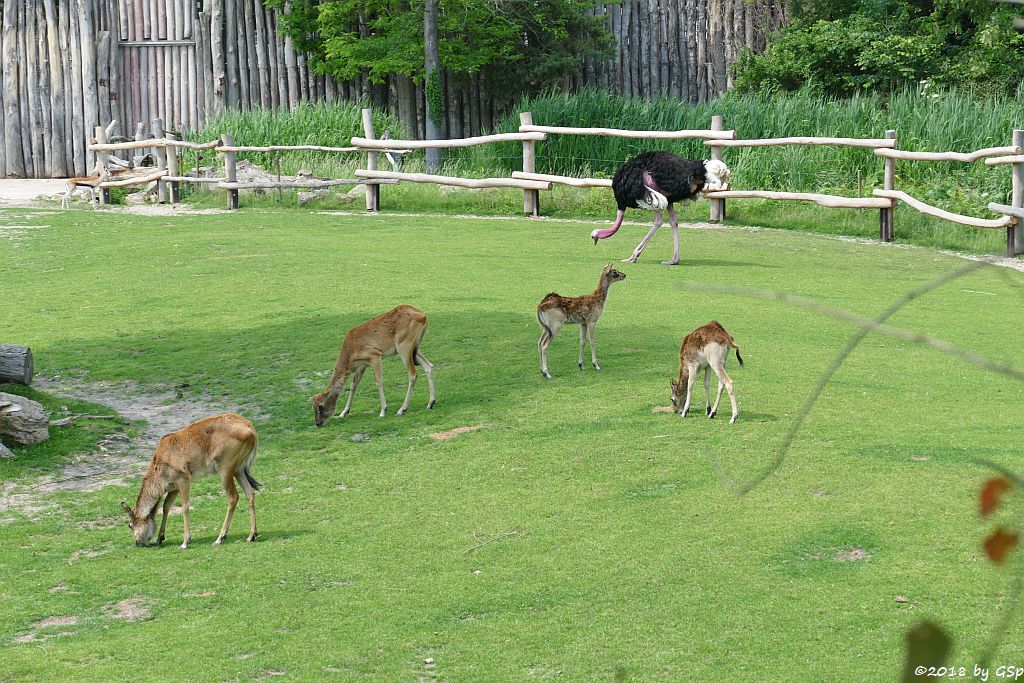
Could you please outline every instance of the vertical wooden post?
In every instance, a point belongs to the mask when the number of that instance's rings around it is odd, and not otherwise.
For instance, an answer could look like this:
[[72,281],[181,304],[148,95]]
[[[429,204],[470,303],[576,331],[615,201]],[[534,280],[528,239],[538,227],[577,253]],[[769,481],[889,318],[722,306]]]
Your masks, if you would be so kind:
[[[108,140],[106,129],[102,126],[96,126],[94,132],[95,142],[98,144],[106,144]],[[97,165],[97,171],[101,168],[109,170],[107,163],[109,152],[105,151],[96,151]],[[103,205],[110,205],[110,189],[99,187],[98,192],[99,203]]]
[[[237,183],[236,164],[236,153],[231,151],[224,151],[225,177],[227,183]],[[227,189],[227,210],[233,210],[239,208],[239,198],[237,189]],[[233,136],[229,133],[223,133],[221,137],[222,145],[227,146],[233,146]]]
[[[523,141],[523,173],[536,173],[536,143],[533,141]],[[524,203],[523,207],[524,213],[534,216],[539,216],[539,190],[524,189]],[[532,112],[520,112],[521,125],[533,125]]]
[[[880,240],[884,242],[892,242],[894,238],[894,212],[895,200],[892,200],[889,208],[880,209]],[[894,190],[895,176],[895,159],[891,158],[886,158],[884,164],[884,190]],[[896,139],[896,130],[886,130],[885,135],[886,139]]]
[[[366,193],[366,205],[368,211],[380,211],[380,184],[367,184]],[[369,140],[376,139],[372,115],[372,109],[368,108],[362,108],[362,119],[364,131],[364,137]],[[378,153],[373,151],[367,151],[367,170],[377,170],[377,163]]]
[[[1011,205],[1017,208],[1024,208],[1024,164],[1014,163],[1012,167],[1012,188]],[[1008,228],[1007,245],[1007,255],[1012,257],[1024,251],[1024,226],[1019,219],[1016,224]],[[1012,139],[1014,147],[1024,147],[1024,130],[1014,129]]]
[[[726,216],[726,204],[725,200],[719,199],[712,199],[710,203],[710,214],[709,218],[710,222],[721,222],[725,220]],[[716,131],[724,130],[724,120],[722,116],[718,115],[712,117],[711,130]],[[723,155],[722,146],[712,146],[711,157],[712,160],[722,161]]]
[[[167,159],[167,169],[170,176],[180,176],[179,148],[175,146],[168,146],[165,148]],[[175,204],[180,203],[180,183],[176,181],[172,181],[169,185],[170,191],[170,203]],[[165,136],[168,140],[177,140],[177,135],[166,131]]]
[[[154,148],[157,161],[157,171],[167,171],[167,154],[166,147],[163,143],[163,138],[165,133],[163,120],[158,118],[153,120],[151,131],[153,137],[159,141],[159,144]],[[167,183],[161,178],[157,180],[158,202],[162,204],[168,202],[168,196]]]

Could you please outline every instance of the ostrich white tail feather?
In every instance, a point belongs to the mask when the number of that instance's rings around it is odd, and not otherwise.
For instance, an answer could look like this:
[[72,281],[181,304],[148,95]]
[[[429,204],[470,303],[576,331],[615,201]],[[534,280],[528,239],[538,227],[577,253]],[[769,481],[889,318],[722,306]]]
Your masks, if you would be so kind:
[[637,207],[648,210],[665,210],[668,206],[668,201],[666,196],[650,188],[646,188],[646,193],[644,199],[637,200]]
[[709,192],[729,189],[729,182],[731,178],[731,172],[724,162],[717,160],[709,160],[704,162],[706,174],[706,182],[701,192]]

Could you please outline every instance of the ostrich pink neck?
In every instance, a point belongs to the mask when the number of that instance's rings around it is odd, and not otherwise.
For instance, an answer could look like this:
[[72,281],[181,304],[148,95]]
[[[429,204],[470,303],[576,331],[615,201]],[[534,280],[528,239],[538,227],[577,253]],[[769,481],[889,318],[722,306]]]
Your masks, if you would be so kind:
[[624,210],[619,210],[616,217],[614,225],[610,228],[595,230],[592,232],[591,236],[596,246],[598,240],[608,238],[616,233],[620,227],[624,217]]

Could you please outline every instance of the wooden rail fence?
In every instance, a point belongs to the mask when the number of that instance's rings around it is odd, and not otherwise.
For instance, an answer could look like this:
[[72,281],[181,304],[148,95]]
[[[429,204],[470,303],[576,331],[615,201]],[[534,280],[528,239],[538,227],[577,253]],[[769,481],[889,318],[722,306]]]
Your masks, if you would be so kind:
[[[884,187],[872,189],[872,197],[851,197],[814,193],[727,189],[703,194],[711,200],[710,221],[724,221],[726,200],[751,199],[814,202],[826,208],[867,208],[880,210],[880,240],[893,241],[894,210],[898,201],[920,212],[960,225],[1006,230],[1007,255],[1014,256],[1024,252],[1024,130],[1013,130],[1012,145],[982,149],[969,153],[947,152],[915,152],[899,150],[895,131],[887,130],[885,138],[869,139],[821,137],[796,137],[748,140],[736,138],[736,131],[724,129],[722,117],[715,116],[708,130],[649,131],[533,125],[531,112],[522,112],[520,132],[441,140],[385,140],[376,138],[370,109],[363,109],[364,136],[352,138],[348,147],[330,147],[306,145],[252,147],[234,145],[230,133],[217,142],[189,143],[164,135],[162,121],[153,121],[152,137],[118,144],[104,143],[105,130],[99,127],[87,149],[92,153],[152,148],[158,150],[156,170],[136,177],[102,182],[100,188],[156,183],[161,200],[177,201],[178,183],[205,183],[228,191],[227,208],[238,208],[238,191],[244,189],[281,189],[320,188],[338,185],[366,185],[366,209],[380,211],[380,186],[404,181],[474,188],[503,187],[524,190],[524,212],[537,217],[540,212],[539,193],[559,184],[576,187],[611,187],[611,180],[536,173],[536,144],[551,135],[588,135],[669,140],[702,139],[711,150],[711,158],[722,160],[725,148],[801,145],[871,148],[884,162]],[[983,163],[991,166],[1012,165],[1012,192],[1010,205],[991,203],[986,208],[1002,217],[993,219],[957,214],[928,204],[895,188],[895,161]],[[419,148],[456,148],[511,141],[523,144],[523,170],[513,172],[510,178],[469,178],[377,169],[378,155],[385,152],[404,153]],[[365,154],[365,167],[354,172],[355,178],[330,180],[238,182],[235,169],[236,154],[244,152],[289,152],[310,150],[332,153]],[[179,149],[212,150],[224,156],[224,178],[200,178],[180,174]]]

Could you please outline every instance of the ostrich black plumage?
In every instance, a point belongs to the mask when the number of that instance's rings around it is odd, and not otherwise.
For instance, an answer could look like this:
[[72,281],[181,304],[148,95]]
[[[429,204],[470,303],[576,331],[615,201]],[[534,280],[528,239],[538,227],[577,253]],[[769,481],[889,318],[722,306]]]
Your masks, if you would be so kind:
[[679,234],[678,221],[674,208],[674,202],[691,200],[700,196],[704,190],[726,189],[730,170],[720,161],[704,161],[683,159],[667,152],[646,152],[628,161],[618,169],[613,179],[612,187],[618,207],[618,213],[612,228],[593,231],[591,235],[596,245],[598,240],[609,237],[619,230],[627,207],[643,208],[654,212],[654,226],[628,258],[622,261],[635,263],[645,247],[662,224],[662,211],[667,209],[673,232],[674,251],[672,260],[663,262],[666,266],[679,263]]

